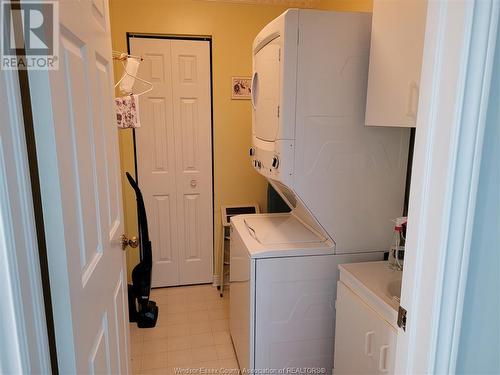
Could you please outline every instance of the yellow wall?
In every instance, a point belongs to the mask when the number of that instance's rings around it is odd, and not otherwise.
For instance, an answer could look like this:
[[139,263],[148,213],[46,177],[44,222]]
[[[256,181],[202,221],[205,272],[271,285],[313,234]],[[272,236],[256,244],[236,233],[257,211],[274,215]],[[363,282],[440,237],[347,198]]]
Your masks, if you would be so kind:
[[[251,168],[248,156],[248,150],[251,144],[251,106],[248,100],[231,100],[231,76],[250,76],[252,71],[251,47],[254,38],[261,28],[284,11],[285,7],[270,5],[261,6],[192,0],[110,0],[110,12],[113,50],[126,51],[126,32],[168,34],[203,35],[212,35],[213,68],[214,168],[214,201],[216,257],[218,253],[220,237],[220,205],[257,202],[262,209],[266,209],[266,183],[264,178],[259,175]],[[135,197],[125,178],[122,178],[124,199],[125,230],[128,235],[137,235],[136,205]],[[122,177],[125,171],[134,172],[132,135],[130,130],[120,130],[120,145]],[[138,251],[129,249],[127,261],[129,272],[138,261]],[[119,65],[115,65],[115,76],[121,75]],[[216,258],[216,269],[220,263]]]
[[366,12],[372,12],[373,6],[373,0],[320,0],[318,7],[318,9],[323,9],[341,11]]
[[[126,32],[165,34],[206,35],[212,36],[214,145],[214,216],[216,225],[214,230],[216,255],[215,266],[217,271],[219,266],[220,232],[220,205],[257,202],[264,211],[266,207],[266,181],[251,168],[247,153],[251,143],[251,112],[250,101],[230,100],[230,76],[250,76],[252,59],[251,54],[251,46],[254,38],[261,28],[284,11],[287,7],[272,5],[254,5],[194,0],[110,0],[110,12],[113,50],[126,51]],[[120,145],[125,223],[125,232],[129,235],[137,235],[136,207],[135,197],[124,176],[124,171],[134,172],[132,135],[130,130],[120,130]],[[321,0],[317,8],[344,11],[372,12],[372,0]],[[127,253],[127,261],[129,273],[138,261],[138,251],[129,249]],[[115,79],[119,79],[121,66],[115,65]]]

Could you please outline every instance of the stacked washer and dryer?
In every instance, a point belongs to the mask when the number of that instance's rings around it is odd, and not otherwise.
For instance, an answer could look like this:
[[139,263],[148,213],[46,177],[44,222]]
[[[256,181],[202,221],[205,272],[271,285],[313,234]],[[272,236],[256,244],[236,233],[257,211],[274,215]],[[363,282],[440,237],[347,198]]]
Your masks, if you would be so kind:
[[253,44],[253,70],[252,93],[253,118],[251,160],[255,170],[265,176],[292,209],[289,214],[264,214],[235,216],[231,220],[230,301],[230,330],[240,368],[273,373],[280,371],[295,372],[310,368],[330,374],[333,365],[336,283],[338,279],[338,264],[345,263],[381,260],[390,246],[392,231],[391,219],[402,215],[409,141],[408,129],[364,127],[364,118],[370,42],[371,18],[369,14],[290,9],[266,26],[257,36]]

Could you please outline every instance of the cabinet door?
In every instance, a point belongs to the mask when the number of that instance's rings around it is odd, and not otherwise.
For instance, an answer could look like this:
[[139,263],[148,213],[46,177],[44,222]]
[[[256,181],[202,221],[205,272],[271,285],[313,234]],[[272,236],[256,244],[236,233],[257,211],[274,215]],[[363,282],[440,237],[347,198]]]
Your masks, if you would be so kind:
[[388,324],[373,310],[348,288],[342,282],[338,282],[336,308],[335,348],[334,357],[334,374],[387,374],[393,372],[396,343],[396,331]]
[[373,326],[374,335],[373,338],[374,350],[373,356],[376,363],[376,367],[374,373],[383,374],[394,374],[395,360],[397,337],[397,331],[384,320],[380,318],[378,318]]
[[384,126],[415,127],[418,104],[418,100],[427,7],[427,0],[375,0],[373,6],[372,30],[365,124],[369,126]]
[[342,282],[338,282],[336,308],[335,346],[334,359],[334,374],[373,374],[377,366],[375,359],[374,337],[375,333],[373,325],[375,320],[371,313],[368,306],[362,303]]

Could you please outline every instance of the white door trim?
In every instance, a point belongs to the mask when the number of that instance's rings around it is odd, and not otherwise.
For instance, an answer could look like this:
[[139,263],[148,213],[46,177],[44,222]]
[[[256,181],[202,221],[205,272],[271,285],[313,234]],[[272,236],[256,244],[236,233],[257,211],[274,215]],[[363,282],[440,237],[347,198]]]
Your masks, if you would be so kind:
[[454,373],[459,339],[470,247],[486,113],[497,32],[500,3],[496,0],[472,1],[429,1],[421,83],[421,88],[409,209],[409,224],[401,300],[401,306],[408,310],[406,331],[399,330],[396,364],[396,373],[407,374],[432,373]]
[[24,374],[29,373],[51,373],[50,358],[38,250],[30,179],[20,93],[17,71],[0,71],[0,111],[3,115],[0,127],[0,299],[0,357],[0,373]]

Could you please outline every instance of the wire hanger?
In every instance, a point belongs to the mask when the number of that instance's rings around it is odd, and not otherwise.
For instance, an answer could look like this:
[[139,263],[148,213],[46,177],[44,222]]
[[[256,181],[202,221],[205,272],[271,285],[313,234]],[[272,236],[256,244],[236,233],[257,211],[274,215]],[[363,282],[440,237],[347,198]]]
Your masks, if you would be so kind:
[[141,61],[145,61],[143,60],[145,59],[140,56],[137,56],[124,53],[119,51],[113,50],[112,53],[113,60],[117,60],[126,61],[128,57],[129,58],[132,58],[137,59]]
[[[139,96],[144,94],[153,90],[153,85],[151,82],[131,74],[127,71],[125,63],[129,57],[130,58],[138,59],[141,61],[145,61],[142,57],[130,55],[116,51],[113,51],[113,59],[120,61],[123,67],[124,73],[118,82],[114,85],[115,89],[123,80],[127,76],[134,78],[134,79],[146,84],[150,86],[140,93],[134,94]],[[133,93],[129,94],[133,96]]]

